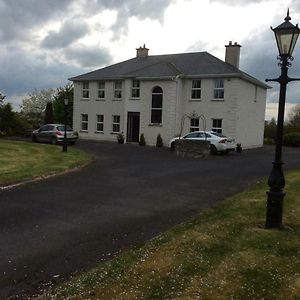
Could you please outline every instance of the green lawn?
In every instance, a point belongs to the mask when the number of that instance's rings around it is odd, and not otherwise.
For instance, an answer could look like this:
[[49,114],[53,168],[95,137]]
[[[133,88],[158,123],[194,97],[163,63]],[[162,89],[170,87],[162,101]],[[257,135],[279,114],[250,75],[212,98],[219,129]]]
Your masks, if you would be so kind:
[[39,299],[146,299],[150,300],[161,299],[195,299],[212,300],[221,299],[226,300],[233,299],[250,300],[259,299],[279,300],[300,299],[300,171],[288,172],[287,178],[284,217],[285,230],[264,230],[266,196],[266,183],[262,182],[226,200],[190,222],[181,225],[147,242],[144,246],[130,250],[121,254],[110,261],[98,264],[94,269],[77,277],[53,290],[47,292]]
[[5,185],[18,182],[23,180],[64,171],[64,170],[82,165],[90,159],[87,153],[73,147],[68,147],[68,152],[62,152],[62,147],[45,144],[38,144],[0,139],[0,185]]

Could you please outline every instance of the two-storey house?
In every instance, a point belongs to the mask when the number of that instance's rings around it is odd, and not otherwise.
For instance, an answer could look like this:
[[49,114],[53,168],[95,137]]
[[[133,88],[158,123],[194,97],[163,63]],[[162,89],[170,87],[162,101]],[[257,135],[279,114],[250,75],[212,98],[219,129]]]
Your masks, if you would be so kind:
[[148,145],[155,145],[157,134],[161,135],[165,145],[174,136],[197,130],[213,130],[235,138],[237,143],[241,143],[244,148],[261,147],[263,142],[264,123],[267,85],[251,76],[239,70],[240,45],[231,42],[226,47],[225,62],[205,52],[149,56],[145,45],[137,49],[136,57],[101,69],[71,78],[74,83],[74,129],[80,132],[80,138],[116,141],[117,133],[123,133],[127,142],[137,142],[142,132]]

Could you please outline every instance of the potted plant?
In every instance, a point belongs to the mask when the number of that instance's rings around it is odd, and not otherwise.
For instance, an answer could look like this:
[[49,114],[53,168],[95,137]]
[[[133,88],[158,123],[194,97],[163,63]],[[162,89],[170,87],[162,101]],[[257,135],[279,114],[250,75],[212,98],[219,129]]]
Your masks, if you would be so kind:
[[118,144],[124,144],[124,140],[125,140],[123,133],[122,131],[122,133],[118,133],[117,138]]
[[143,132],[140,136],[139,145],[141,146],[145,146],[146,144]]
[[157,135],[156,147],[163,147],[163,142],[162,138],[160,134]]

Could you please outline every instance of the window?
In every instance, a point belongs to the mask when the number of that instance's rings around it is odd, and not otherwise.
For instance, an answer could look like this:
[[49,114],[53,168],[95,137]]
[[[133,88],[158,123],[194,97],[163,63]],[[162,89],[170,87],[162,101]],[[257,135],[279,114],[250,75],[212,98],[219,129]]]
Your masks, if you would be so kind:
[[140,81],[138,80],[133,80],[132,83],[132,98],[140,98]]
[[152,98],[151,117],[151,123],[154,124],[161,124],[162,122],[162,113],[163,95],[163,91],[160,87],[156,86],[158,87],[153,88],[152,94]]
[[214,99],[224,99],[224,80],[222,79],[218,79],[214,81]]
[[114,98],[117,99],[121,99],[122,97],[122,81],[115,81],[114,84]]
[[200,99],[201,97],[201,80],[192,80],[192,86],[191,95],[191,99]]
[[190,132],[199,131],[199,118],[191,118],[190,121]]
[[120,116],[118,115],[113,115],[112,131],[112,132],[117,133],[121,132],[120,131]]
[[222,119],[212,119],[212,131],[216,132],[217,133],[222,133]]
[[83,82],[82,93],[82,97],[86,99],[89,98],[89,82]]
[[105,81],[99,81],[98,84],[98,99],[104,99],[105,97]]
[[88,131],[88,114],[81,114],[81,130],[84,131]]
[[99,132],[103,132],[104,130],[104,115],[97,114],[96,117],[96,131]]

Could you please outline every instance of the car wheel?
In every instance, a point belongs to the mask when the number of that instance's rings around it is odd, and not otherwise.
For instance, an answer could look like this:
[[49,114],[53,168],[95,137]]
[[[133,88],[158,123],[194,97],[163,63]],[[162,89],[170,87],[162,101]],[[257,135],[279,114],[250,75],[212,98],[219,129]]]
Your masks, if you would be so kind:
[[57,139],[55,137],[51,137],[51,143],[52,145],[56,145],[57,143]]
[[33,142],[37,143],[38,141],[37,137],[35,136],[37,135],[32,135],[32,142]]
[[213,145],[211,143],[210,148],[210,154],[214,155],[217,154],[217,148]]

